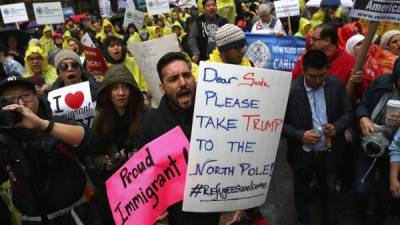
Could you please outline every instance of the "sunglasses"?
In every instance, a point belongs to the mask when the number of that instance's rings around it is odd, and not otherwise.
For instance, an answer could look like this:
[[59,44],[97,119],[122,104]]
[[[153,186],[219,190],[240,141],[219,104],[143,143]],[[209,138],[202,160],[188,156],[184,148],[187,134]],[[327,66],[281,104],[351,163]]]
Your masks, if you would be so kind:
[[76,69],[80,68],[80,64],[78,62],[74,61],[69,63],[65,63],[65,62],[60,64],[59,67],[60,70],[63,71],[67,71],[69,68]]

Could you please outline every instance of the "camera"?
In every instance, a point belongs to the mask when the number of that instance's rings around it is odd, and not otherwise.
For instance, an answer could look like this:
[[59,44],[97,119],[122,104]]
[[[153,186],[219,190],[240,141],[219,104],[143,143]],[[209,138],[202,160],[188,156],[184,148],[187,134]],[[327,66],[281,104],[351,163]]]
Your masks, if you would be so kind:
[[[18,122],[22,121],[22,116],[19,112],[13,111],[8,111],[0,110],[0,129],[4,129],[13,128]],[[2,107],[9,105],[14,103],[12,101],[11,103],[8,99],[4,98],[0,98],[0,108],[4,108]]]
[[363,149],[367,156],[375,158],[381,157],[385,152],[390,143],[390,141],[393,137],[395,130],[393,127],[384,125],[379,125],[373,124],[375,131],[376,132],[370,133],[362,138],[362,142],[361,145]]

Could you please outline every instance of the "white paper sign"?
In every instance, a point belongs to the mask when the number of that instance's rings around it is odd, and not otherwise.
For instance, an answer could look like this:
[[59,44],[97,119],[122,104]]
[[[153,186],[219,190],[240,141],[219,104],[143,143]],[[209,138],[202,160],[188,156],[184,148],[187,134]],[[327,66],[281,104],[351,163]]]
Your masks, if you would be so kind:
[[99,2],[100,14],[102,18],[110,18],[111,16],[111,4],[109,0],[99,0]]
[[64,23],[64,16],[61,4],[61,2],[43,2],[39,3],[33,3],[34,12],[36,19],[37,24],[41,25],[44,24],[57,24]]
[[5,24],[14,23],[22,21],[29,21],[26,9],[24,3],[15,3],[17,4],[13,4],[1,5],[0,7],[3,20]]
[[151,15],[159,15],[165,13],[170,13],[169,0],[146,0],[146,4],[148,13]]
[[128,42],[128,47],[129,51],[133,54],[140,69],[147,83],[152,94],[152,106],[157,107],[161,99],[162,95],[160,88],[160,81],[158,75],[156,66],[160,58],[169,52],[179,52],[180,50],[178,41],[175,33],[163,37],[149,41],[141,42]]
[[169,0],[169,3],[178,7],[183,8],[191,8],[193,6],[197,7],[197,5],[196,0]]
[[269,187],[284,118],[291,80],[291,74],[286,72],[218,63],[200,62],[190,146],[190,151],[183,206],[184,211],[206,212],[229,211],[245,209],[261,205],[265,200]]
[[96,47],[89,34],[87,33],[86,33],[82,36],[81,40],[81,44],[86,46],[89,47],[95,48]]
[[141,29],[143,24],[144,18],[144,13],[140,11],[135,9],[135,6],[132,0],[128,0],[127,2],[127,6],[125,10],[125,13],[123,25],[124,30],[130,23],[136,24],[135,25],[137,29]]
[[300,14],[300,5],[298,0],[281,0],[279,1],[274,1],[274,4],[276,12],[276,16],[279,18],[283,17],[296,16]]
[[88,81],[72,85],[57,89],[48,93],[48,98],[54,115],[61,115],[73,119],[83,125],[91,127],[95,114],[95,103],[92,101],[90,87]]

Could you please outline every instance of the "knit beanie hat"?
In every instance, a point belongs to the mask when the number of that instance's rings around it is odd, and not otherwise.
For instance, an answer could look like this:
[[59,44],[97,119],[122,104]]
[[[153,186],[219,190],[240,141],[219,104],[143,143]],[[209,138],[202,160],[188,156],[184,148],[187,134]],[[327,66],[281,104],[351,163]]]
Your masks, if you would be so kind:
[[63,60],[67,59],[71,59],[79,63],[79,64],[82,68],[82,64],[79,55],[73,51],[68,49],[69,50],[62,50],[55,55],[54,61],[54,65],[56,69],[57,69],[59,65]]
[[381,38],[380,47],[383,49],[387,49],[389,43],[392,37],[396,35],[400,35],[400,31],[398,30],[390,30],[386,32],[385,32]]
[[216,44],[218,48],[219,51],[222,52],[231,48],[240,47],[244,46],[246,43],[245,35],[243,31],[238,27],[236,25],[230,24],[225,24],[225,25],[219,28],[216,33],[215,38]]

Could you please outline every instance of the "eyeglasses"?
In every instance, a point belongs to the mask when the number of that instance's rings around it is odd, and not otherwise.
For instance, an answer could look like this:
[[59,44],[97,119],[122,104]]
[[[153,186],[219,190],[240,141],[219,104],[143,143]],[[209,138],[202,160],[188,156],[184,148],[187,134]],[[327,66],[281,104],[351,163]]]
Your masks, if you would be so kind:
[[68,68],[76,69],[80,68],[80,64],[78,62],[74,61],[73,62],[67,63],[66,62],[62,63],[59,65],[59,69],[62,71],[64,71],[68,70]]
[[311,37],[312,41],[315,42],[319,40],[321,40],[321,38],[319,38]]
[[41,57],[28,57],[28,61],[33,61],[31,62],[36,61],[41,61],[44,59]]
[[29,93],[25,93],[19,96],[5,96],[4,98],[8,100],[10,102],[14,103],[18,103],[20,98],[21,99],[23,100],[21,101],[28,103],[26,102],[30,102],[33,101],[36,94],[33,92],[27,92]]

